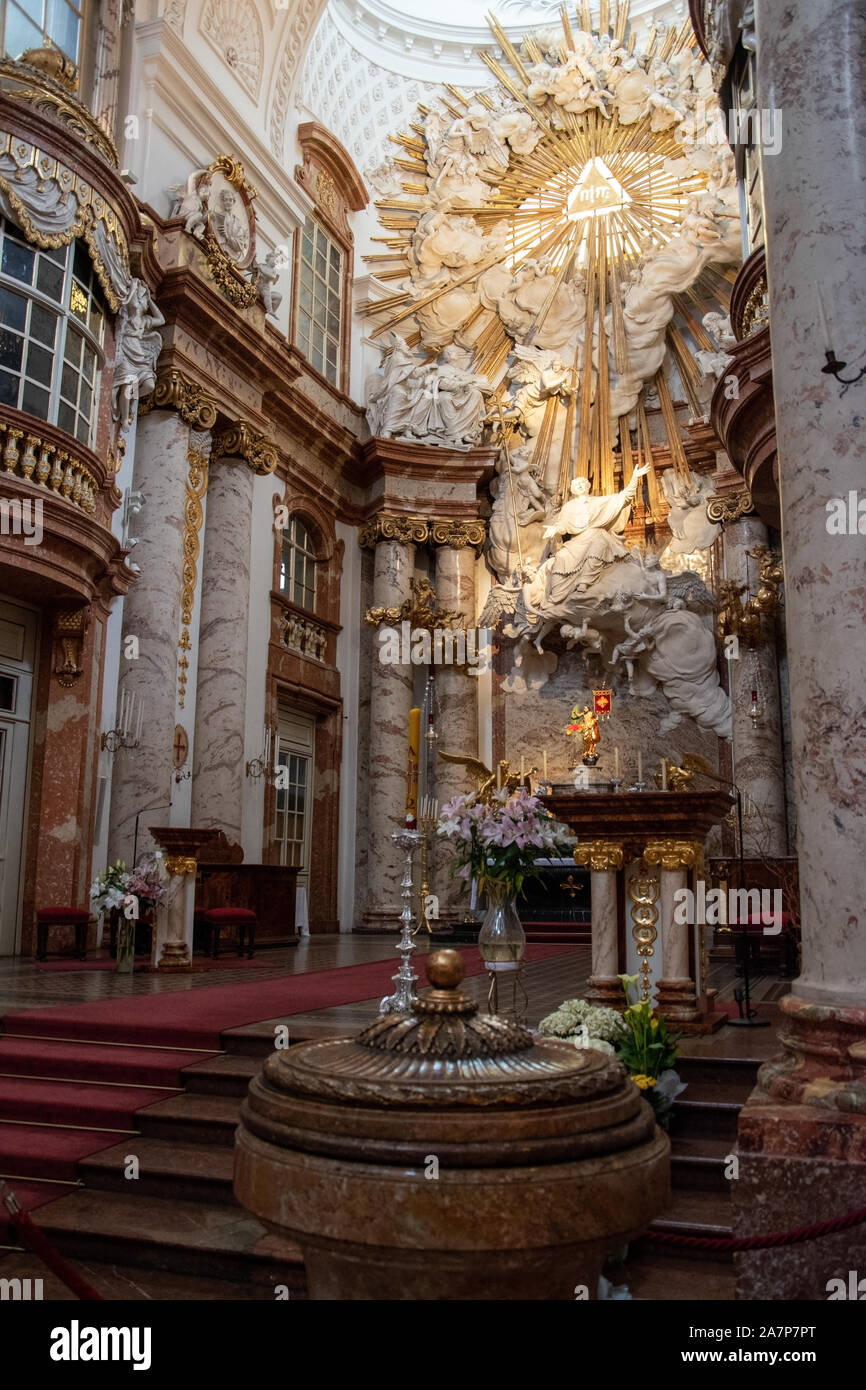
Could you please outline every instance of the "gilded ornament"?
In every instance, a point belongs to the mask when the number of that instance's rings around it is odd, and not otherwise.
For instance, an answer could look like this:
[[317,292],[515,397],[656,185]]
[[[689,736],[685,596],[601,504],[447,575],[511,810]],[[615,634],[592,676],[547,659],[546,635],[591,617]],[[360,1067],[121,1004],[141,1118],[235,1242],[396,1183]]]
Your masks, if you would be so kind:
[[486,536],[486,527],[484,521],[451,520],[433,520],[430,529],[430,540],[433,545],[445,546],[457,549],[471,547],[478,551],[483,547]]
[[744,516],[754,514],[756,510],[749,489],[744,489],[739,492],[713,496],[709,498],[706,508],[707,517],[710,522],[719,523],[723,525],[732,524]]
[[264,435],[255,431],[246,422],[238,422],[215,437],[211,452],[211,459],[217,459],[223,457],[242,457],[254,472],[260,475],[268,475],[275,471],[278,461],[277,446]]
[[187,424],[198,430],[210,430],[215,423],[217,416],[217,404],[201,386],[191,381],[175,368],[159,372],[154,390],[139,401],[139,415],[154,409],[174,409]]
[[411,578],[410,583],[411,596],[399,606],[387,607],[379,606],[368,609],[365,614],[365,622],[370,626],[378,627],[384,624],[393,627],[407,620],[412,627],[429,631],[445,628],[453,630],[465,627],[465,618],[459,611],[442,609],[438,605],[438,597],[434,588],[426,578],[417,579]]
[[428,541],[430,528],[427,520],[417,517],[398,516],[379,513],[361,526],[359,533],[359,543],[362,548],[369,548],[384,540],[397,541],[403,544],[423,544]]
[[176,855],[166,855],[163,861],[167,871],[172,877],[197,873],[197,861],[195,857]]
[[203,520],[202,500],[207,490],[209,465],[207,456],[191,446],[187,453],[188,473],[184,506],[184,531],[182,541],[183,564],[182,571],[181,616],[182,629],[178,645],[181,654],[178,659],[178,702],[180,708],[184,708],[189,661],[186,654],[191,648],[189,629],[192,622],[197,575],[197,564],[200,548],[199,536]]
[[577,844],[573,852],[575,864],[579,867],[588,868],[593,871],[614,872],[622,869],[624,860],[624,849],[622,843],[600,839]]
[[631,900],[632,937],[635,943],[637,954],[641,961],[640,972],[641,1000],[649,1000],[652,974],[650,964],[658,934],[657,925],[659,914],[656,905],[660,891],[659,881],[655,876],[644,874],[635,874],[628,883],[628,893]]
[[643,859],[647,865],[671,871],[694,868],[701,860],[703,849],[699,842],[667,838],[650,841],[644,850]]

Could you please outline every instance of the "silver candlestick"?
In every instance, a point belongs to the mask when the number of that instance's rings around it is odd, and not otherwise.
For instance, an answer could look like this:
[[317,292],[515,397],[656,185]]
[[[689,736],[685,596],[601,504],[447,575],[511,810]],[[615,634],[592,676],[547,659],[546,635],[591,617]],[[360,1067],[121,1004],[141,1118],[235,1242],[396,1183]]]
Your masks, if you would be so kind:
[[391,837],[395,845],[406,852],[406,860],[402,882],[403,909],[401,915],[402,930],[397,949],[401,957],[399,969],[392,979],[396,986],[394,994],[382,998],[379,1008],[380,1015],[409,1012],[417,996],[414,986],[418,978],[411,966],[411,957],[416,949],[413,940],[413,931],[415,916],[412,905],[414,890],[413,858],[423,836],[416,830],[405,829],[393,833]]

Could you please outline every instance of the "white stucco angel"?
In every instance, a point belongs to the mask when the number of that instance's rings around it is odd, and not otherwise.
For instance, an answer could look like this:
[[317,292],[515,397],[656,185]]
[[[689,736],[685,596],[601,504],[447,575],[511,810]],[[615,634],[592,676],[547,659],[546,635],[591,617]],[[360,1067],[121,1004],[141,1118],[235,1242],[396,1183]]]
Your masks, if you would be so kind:
[[275,315],[282,301],[282,294],[274,288],[279,278],[283,267],[279,266],[276,252],[271,251],[266,254],[263,262],[257,264],[256,268],[259,273],[259,291],[266,313]]
[[113,416],[125,429],[133,423],[138,399],[153,390],[156,382],[156,363],[163,344],[162,335],[158,330],[166,321],[156,305],[146,284],[134,277],[122,302],[117,320],[113,390]]
[[532,447],[525,446],[510,451],[510,465],[503,449],[497,462],[498,477],[491,484],[491,493],[494,499],[488,530],[486,553],[488,563],[499,579],[506,581],[521,561],[536,560],[540,557],[541,536],[527,531],[518,544],[518,531],[546,518],[549,500],[532,471]]
[[566,400],[574,394],[576,387],[575,374],[556,351],[515,344],[514,353],[516,360],[507,370],[507,379],[514,389],[504,413],[505,419],[519,419],[533,436],[537,433],[537,413],[545,408],[548,400],[553,396],[559,396]]
[[706,510],[707,502],[714,492],[713,482],[707,476],[690,474],[688,481],[679,477],[672,467],[662,473],[662,488],[669,507],[668,523],[673,536],[668,549],[671,554],[690,554],[710,547],[721,532],[721,526],[708,520]]
[[653,624],[654,620],[636,629],[630,624],[628,612],[624,612],[623,619],[626,635],[613,649],[608,665],[613,668],[621,659],[626,667],[629,690],[634,695],[634,679],[635,659],[642,652],[646,651],[653,643]]
[[199,180],[208,172],[205,168],[192,171],[185,184],[172,186],[168,191],[172,201],[169,219],[184,218],[184,231],[200,238],[206,227],[206,200],[198,190]]
[[546,261],[528,257],[516,270],[507,288],[498,301],[498,312],[507,331],[519,342],[524,342],[531,333],[533,345],[543,348],[561,349],[576,341],[576,335],[586,319],[586,301],[581,280],[573,279],[556,286],[556,273]]
[[410,413],[408,434],[404,432],[401,437],[414,437],[418,442],[437,443],[458,448],[469,448],[479,442],[486,412],[484,392],[490,389],[487,379],[468,369],[469,353],[454,344],[444,348],[437,363],[424,369],[420,382],[414,385],[415,397]]

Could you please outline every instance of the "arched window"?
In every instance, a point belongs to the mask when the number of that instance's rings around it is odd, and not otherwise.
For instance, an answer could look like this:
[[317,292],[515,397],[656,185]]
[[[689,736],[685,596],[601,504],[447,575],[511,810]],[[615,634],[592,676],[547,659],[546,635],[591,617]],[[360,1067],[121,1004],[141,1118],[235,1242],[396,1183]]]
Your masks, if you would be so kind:
[[301,235],[300,276],[297,309],[296,332],[297,345],[310,363],[333,385],[339,385],[342,350],[342,322],[344,287],[343,254],[338,245],[309,217]]
[[52,423],[90,447],[95,432],[105,315],[104,304],[92,264],[83,243],[44,251],[30,244],[10,221],[0,218],[0,402]]
[[79,54],[83,4],[77,4],[72,0],[3,0],[0,4],[0,21],[2,25],[2,51],[14,59],[26,51],[42,47],[45,42],[50,40],[77,65]]
[[313,538],[307,527],[296,515],[290,519],[282,544],[280,579],[280,590],[295,604],[311,611],[315,611],[316,585],[316,550]]

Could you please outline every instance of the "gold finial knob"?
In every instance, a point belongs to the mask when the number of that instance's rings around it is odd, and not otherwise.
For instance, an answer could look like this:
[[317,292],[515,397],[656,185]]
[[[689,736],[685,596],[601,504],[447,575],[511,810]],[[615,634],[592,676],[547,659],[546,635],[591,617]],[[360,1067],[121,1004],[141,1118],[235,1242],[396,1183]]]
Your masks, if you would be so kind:
[[456,989],[459,985],[465,974],[464,962],[460,953],[452,949],[441,949],[430,954],[426,963],[426,972],[430,984],[436,988],[443,989]]

